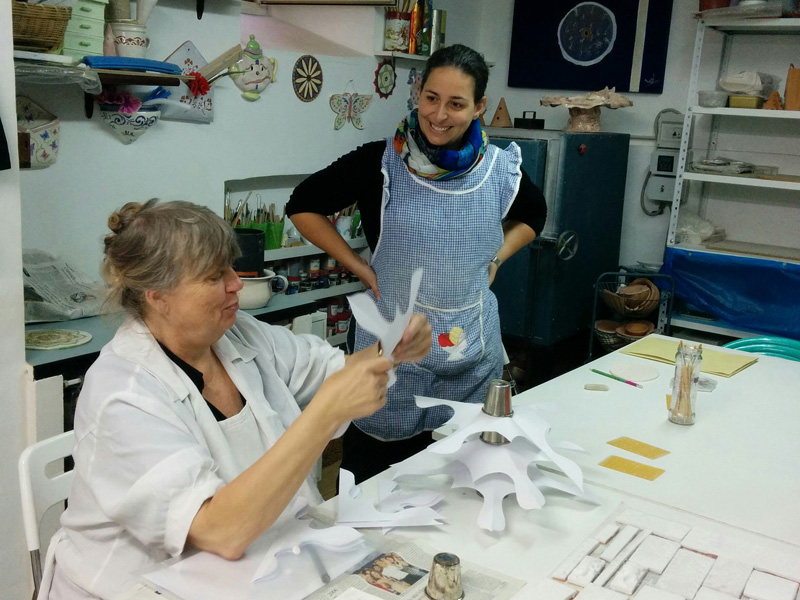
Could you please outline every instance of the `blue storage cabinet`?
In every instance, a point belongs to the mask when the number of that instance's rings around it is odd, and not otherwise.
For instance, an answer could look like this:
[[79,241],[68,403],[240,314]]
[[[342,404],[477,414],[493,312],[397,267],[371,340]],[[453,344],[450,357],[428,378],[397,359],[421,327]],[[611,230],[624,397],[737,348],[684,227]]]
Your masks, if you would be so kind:
[[537,132],[534,139],[491,138],[491,142],[503,148],[513,141],[522,149],[523,167],[532,180],[543,189],[548,205],[547,223],[541,235],[503,264],[491,288],[498,299],[502,333],[541,346],[548,346],[586,329],[591,318],[594,295],[593,285],[600,273],[618,269],[621,228],[630,136],[625,134],[593,133]]

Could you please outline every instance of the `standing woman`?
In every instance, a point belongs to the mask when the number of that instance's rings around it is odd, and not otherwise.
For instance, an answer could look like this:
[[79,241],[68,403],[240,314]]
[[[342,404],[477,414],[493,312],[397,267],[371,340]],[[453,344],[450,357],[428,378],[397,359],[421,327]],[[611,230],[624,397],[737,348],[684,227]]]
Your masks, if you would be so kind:
[[[355,473],[356,483],[419,451],[431,443],[431,432],[450,417],[448,408],[419,409],[415,404],[414,394],[475,403],[483,401],[489,380],[502,376],[503,352],[496,298],[489,288],[501,263],[534,239],[544,226],[547,205],[542,194],[521,169],[520,149],[513,143],[504,151],[490,144],[478,118],[485,109],[488,68],[482,56],[464,45],[454,45],[435,52],[428,61],[421,85],[419,107],[400,123],[393,138],[363,145],[305,180],[295,189],[286,211],[304,237],[336,258],[368,287],[384,317],[393,318],[396,305],[406,306],[411,273],[422,266],[424,275],[415,310],[424,313],[433,327],[432,352],[419,363],[398,366],[396,384],[389,389],[386,406],[369,417],[357,420],[345,433],[342,467]],[[354,253],[325,216],[358,201],[366,237],[373,254],[369,264]],[[375,338],[358,328],[356,350],[374,343]]]

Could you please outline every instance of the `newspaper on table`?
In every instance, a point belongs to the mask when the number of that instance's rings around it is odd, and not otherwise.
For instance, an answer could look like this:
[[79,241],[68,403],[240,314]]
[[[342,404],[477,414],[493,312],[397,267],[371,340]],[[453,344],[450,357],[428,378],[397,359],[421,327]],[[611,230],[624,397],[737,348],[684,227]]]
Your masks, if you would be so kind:
[[[348,572],[339,576],[327,585],[308,596],[306,600],[326,600],[354,598],[368,596],[381,599],[428,600],[425,591],[434,555],[442,550],[434,550],[423,542],[404,542],[393,550],[387,550],[360,564]],[[508,600],[524,587],[526,582],[468,562],[461,559],[461,577],[464,596],[470,600]],[[350,591],[358,590],[359,594]]]
[[93,281],[85,274],[62,260],[40,250],[24,249],[23,254],[23,274],[25,309],[25,323],[71,320],[100,314],[106,297],[104,286],[101,282]]

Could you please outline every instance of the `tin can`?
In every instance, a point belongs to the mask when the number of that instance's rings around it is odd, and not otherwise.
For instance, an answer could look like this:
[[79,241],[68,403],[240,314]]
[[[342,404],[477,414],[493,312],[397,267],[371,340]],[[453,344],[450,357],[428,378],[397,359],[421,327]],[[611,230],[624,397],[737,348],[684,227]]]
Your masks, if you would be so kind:
[[312,258],[309,262],[309,275],[318,275],[320,268],[320,258]]
[[446,18],[446,10],[436,9],[432,11],[431,26],[430,49],[430,53],[432,54],[440,48],[445,46]]
[[330,271],[336,268],[336,259],[333,257],[328,255],[325,260],[325,262],[324,266],[326,270]]
[[328,311],[328,319],[333,321],[337,320],[340,310],[340,305],[338,299],[334,299],[329,301],[327,309]]
[[421,0],[415,0],[411,13],[410,23],[408,53],[411,54],[418,54],[419,48],[419,44],[418,44],[421,33],[424,8]]

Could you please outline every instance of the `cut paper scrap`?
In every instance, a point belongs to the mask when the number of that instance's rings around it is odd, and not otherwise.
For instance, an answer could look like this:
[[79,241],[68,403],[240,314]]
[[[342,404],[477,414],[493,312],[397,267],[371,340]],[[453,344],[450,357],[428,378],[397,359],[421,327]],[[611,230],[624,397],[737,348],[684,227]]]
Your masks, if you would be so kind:
[[[354,544],[339,544],[334,550],[321,546],[314,546],[317,562],[309,551],[309,543],[297,543],[298,537],[284,537],[284,526],[296,521],[293,511],[285,511],[267,532],[252,543],[239,560],[230,561],[212,553],[192,550],[177,558],[160,564],[142,575],[149,585],[166,596],[199,600],[251,600],[255,598],[279,598],[283,600],[301,600],[323,586],[326,578],[332,579],[344,573],[349,572],[375,551],[357,531]],[[268,557],[275,557],[277,566],[268,576],[253,581],[253,574]],[[298,523],[312,535],[321,530],[309,529],[306,521]],[[339,531],[351,528],[337,527]]]
[[400,509],[393,512],[386,512],[376,507],[372,499],[365,498],[355,483],[353,474],[345,469],[340,469],[337,523],[345,524],[351,527],[360,527],[364,528],[377,527],[387,528],[405,526],[416,526],[439,525],[445,521],[442,515],[430,507],[443,499],[441,494],[432,495],[428,492],[423,490],[417,498],[412,494],[403,494],[401,499],[391,497],[385,498],[383,504],[387,506],[400,505]]
[[[311,528],[312,521],[287,517],[286,511],[263,537],[267,547],[265,556],[253,576],[252,581],[272,578],[280,575],[279,562],[281,554],[290,553],[298,556],[306,546],[315,545],[317,557],[307,553],[316,567],[319,562],[327,566],[324,558],[330,554],[345,553],[365,547],[362,534],[350,527],[339,525],[321,529]],[[294,516],[302,514],[305,505]]]
[[599,463],[599,465],[604,467],[634,476],[651,481],[656,479],[666,471],[660,468],[654,467],[617,456],[612,455]]
[[624,436],[607,442],[610,445],[644,457],[650,459],[656,459],[661,457],[670,453],[670,452],[652,445]]
[[[409,299],[407,307],[402,311],[399,305],[395,307],[395,318],[391,321],[387,321],[381,314],[373,298],[366,292],[348,296],[348,300],[355,318],[361,328],[380,339],[383,348],[390,356],[399,342],[411,318],[423,276],[423,269],[419,268],[412,274],[409,289]],[[387,387],[391,387],[397,379],[392,369]]]
[[[734,375],[757,361],[757,357],[750,355],[729,353],[703,349],[703,359],[701,367],[701,371],[709,374],[727,377]],[[648,336],[620,350],[621,353],[666,363],[675,364],[675,356],[678,346],[678,342]]]
[[[406,480],[414,477],[443,474],[453,478],[452,488],[466,487],[477,490],[483,496],[483,505],[477,520],[479,527],[492,531],[504,531],[503,498],[514,494],[519,506],[526,509],[541,509],[546,501],[541,489],[548,488],[562,491],[589,501],[595,500],[583,486],[583,475],[577,464],[556,452],[553,448],[580,449],[574,443],[549,444],[547,437],[550,427],[530,404],[515,408],[511,417],[493,417],[483,412],[481,404],[469,404],[416,396],[417,405],[424,408],[445,404],[453,410],[453,416],[446,424],[456,429],[449,436],[432,444],[424,451],[395,466],[395,480]],[[493,431],[511,441],[505,444],[488,444],[479,438],[483,431]],[[565,475],[565,479],[539,471],[539,463],[554,463]]]

